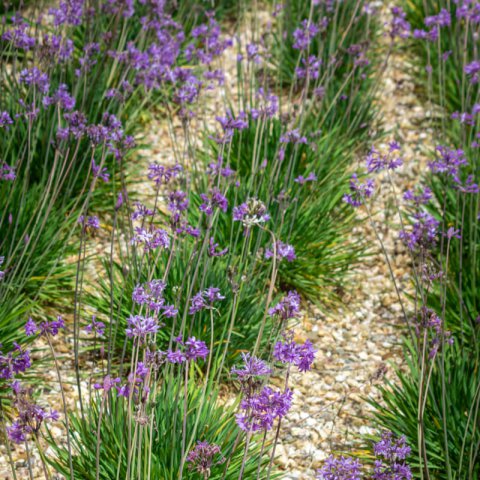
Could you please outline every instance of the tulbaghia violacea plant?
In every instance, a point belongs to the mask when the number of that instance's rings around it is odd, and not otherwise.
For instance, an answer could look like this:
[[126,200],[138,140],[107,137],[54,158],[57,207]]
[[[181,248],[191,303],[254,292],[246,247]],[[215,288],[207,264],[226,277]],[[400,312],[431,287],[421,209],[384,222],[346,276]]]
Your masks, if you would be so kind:
[[381,439],[373,445],[373,451],[375,458],[373,465],[369,469],[358,460],[353,458],[342,456],[335,457],[333,455],[327,458],[317,474],[317,480],[360,480],[363,478],[370,478],[373,480],[411,480],[413,476],[411,468],[408,464],[406,459],[409,457],[411,449],[407,444],[404,436],[397,437],[389,431],[384,431],[381,435]]
[[[211,12],[206,12],[201,23],[184,27],[174,5],[154,0],[85,2],[81,0],[62,0],[37,21],[34,29],[18,15],[7,20],[2,31],[2,58],[13,59],[0,76],[6,92],[0,103],[1,155],[0,175],[2,251],[0,295],[27,286],[29,277],[37,275],[45,253],[58,246],[47,272],[53,272],[71,244],[77,249],[70,315],[52,320],[28,320],[24,331],[31,340],[48,343],[61,391],[68,448],[49,438],[57,456],[49,462],[68,478],[179,478],[190,475],[267,479],[274,475],[274,461],[282,423],[292,404],[291,368],[305,373],[312,367],[315,351],[309,340],[297,344],[288,325],[300,316],[300,293],[314,293],[302,279],[318,277],[316,252],[328,259],[333,237],[317,237],[334,210],[342,218],[351,217],[341,199],[348,186],[345,165],[365,136],[369,122],[372,23],[364,2],[312,2],[312,16],[301,7],[292,20],[277,8],[275,32],[295,52],[293,66],[284,62],[293,79],[286,108],[282,108],[282,89],[267,77],[278,51],[267,39],[251,38],[237,56],[239,102],[233,102],[224,89],[224,51],[234,46]],[[173,146],[169,159],[130,162],[147,107],[157,107],[170,133]],[[12,440],[36,437],[43,422],[58,416],[21,401],[18,405],[20,419],[9,426]],[[67,411],[61,371],[53,337],[64,336],[74,364],[78,411]],[[245,365],[230,370],[241,386],[236,405],[228,409],[217,394],[240,350]],[[5,380],[26,368],[30,358],[23,348],[15,346],[13,353],[2,355],[1,370]],[[216,109],[214,129],[203,115],[208,96],[225,98],[224,111]],[[102,263],[91,253],[100,242],[107,257]],[[280,387],[269,378],[274,370],[286,375]],[[357,199],[371,195],[371,188],[356,186]],[[441,337],[441,327],[431,322],[432,339]],[[328,278],[342,270],[332,258]],[[340,139],[332,143],[324,131],[336,131]],[[377,158],[374,165],[396,163]],[[472,181],[461,179],[463,188],[470,188]],[[131,178],[141,174],[141,188]],[[41,252],[30,268],[29,257]],[[339,231],[328,224],[330,236]]]

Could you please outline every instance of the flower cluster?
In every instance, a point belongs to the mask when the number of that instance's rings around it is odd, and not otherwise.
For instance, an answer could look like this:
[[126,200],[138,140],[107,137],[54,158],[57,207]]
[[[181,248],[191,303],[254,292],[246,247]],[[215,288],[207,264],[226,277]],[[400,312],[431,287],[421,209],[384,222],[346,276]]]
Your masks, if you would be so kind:
[[92,332],[96,335],[101,336],[104,334],[105,330],[105,325],[103,322],[99,321],[96,320],[96,316],[92,314],[92,318],[91,323],[90,323],[85,327],[84,331],[87,333],[92,333]]
[[30,317],[25,325],[25,332],[27,336],[32,336],[38,333],[40,335],[47,335],[56,336],[60,330],[65,328],[65,321],[61,316],[57,316],[57,319],[52,321],[43,321],[37,325]]
[[400,148],[396,142],[390,142],[388,150],[385,154],[380,152],[374,147],[372,147],[366,158],[366,165],[368,173],[379,172],[385,169],[391,170],[395,170],[403,164],[402,158],[398,156],[397,152],[399,152]]
[[317,474],[317,480],[362,480],[362,475],[361,471],[362,465],[359,460],[353,459],[345,456],[335,457],[332,455],[326,459],[323,465]]
[[0,379],[9,380],[13,378],[19,373],[25,372],[31,365],[30,350],[24,350],[19,344],[15,342],[11,351],[6,354],[0,350]]
[[179,348],[167,351],[167,361],[173,364],[182,363],[189,361],[195,361],[199,359],[206,359],[209,353],[209,350],[204,342],[193,337],[189,337],[184,343],[181,339],[177,339],[177,344]]
[[214,287],[210,287],[203,291],[199,292],[192,297],[190,306],[189,310],[189,314],[192,315],[202,310],[207,309],[212,309],[215,302],[225,299],[225,297],[221,294],[219,289]]
[[30,391],[20,385],[19,381],[15,381],[12,386],[15,396],[14,404],[18,412],[18,416],[13,422],[11,426],[7,427],[8,439],[14,443],[20,444],[25,442],[29,434],[36,436],[40,428],[44,421],[49,420],[55,421],[59,419],[59,413],[55,410],[49,410],[48,412],[42,407],[32,401]]
[[240,404],[240,409],[244,412],[236,414],[236,421],[241,429],[248,432],[265,431],[271,430],[275,420],[283,418],[288,412],[291,406],[293,394],[291,390],[287,389],[284,392],[272,389],[271,387],[265,386],[260,392],[243,398]]
[[199,195],[203,202],[200,206],[199,209],[207,215],[210,216],[214,213],[214,209],[219,209],[224,212],[226,212],[228,207],[228,202],[226,198],[220,191],[216,186],[207,194],[203,193]]
[[[188,468],[204,476],[205,480],[209,478],[212,466],[223,463],[225,460],[221,453],[220,447],[215,444],[211,444],[205,441],[202,442],[198,441],[196,446],[188,453],[187,458]],[[216,459],[216,461],[214,457],[220,457]]]
[[306,340],[303,344],[296,343],[293,338],[293,332],[284,333],[284,341],[280,341],[275,344],[273,355],[276,360],[285,363],[296,366],[302,372],[310,370],[315,357],[315,350],[310,340]]
[[157,333],[160,327],[157,320],[153,317],[147,317],[139,315],[131,315],[127,320],[128,325],[126,329],[126,333],[127,337],[132,338],[138,338],[140,342],[144,342],[147,336]]
[[393,433],[388,431],[382,433],[381,440],[374,445],[374,453],[377,458],[374,463],[374,468],[372,480],[409,480],[413,477],[410,467],[404,462],[411,450],[407,444],[404,436],[399,437],[395,437]]
[[170,247],[170,238],[168,234],[164,229],[160,228],[155,228],[152,224],[147,228],[135,227],[135,233],[130,242],[134,245],[143,245],[145,252],[149,252],[157,249],[160,247],[167,249]]
[[163,295],[166,288],[166,283],[162,280],[158,279],[154,279],[146,283],[137,285],[134,289],[132,295],[132,300],[138,305],[144,305],[152,312],[158,313],[161,312],[166,318],[174,317],[178,312],[174,305],[167,304]]
[[296,257],[294,247],[281,241],[276,241],[272,247],[265,250],[265,258],[268,259],[276,256],[276,259],[280,261],[280,260],[285,259],[289,262],[295,261]]
[[299,313],[300,309],[300,295],[295,291],[290,291],[280,302],[273,307],[268,310],[269,316],[277,316],[283,321],[293,318],[297,317]]
[[241,222],[247,228],[264,223],[270,220],[270,216],[267,211],[266,207],[264,203],[255,198],[249,198],[246,202],[239,205],[233,208],[233,220]]
[[405,460],[410,453],[410,449],[406,443],[405,437],[397,437],[391,432],[383,432],[380,441],[374,444],[373,448],[375,457],[372,473],[365,476],[362,471],[363,466],[359,460],[343,456],[337,457],[331,456],[326,460],[321,468],[317,473],[317,480],[360,480],[364,478],[370,478],[373,480],[412,480],[412,475],[411,468],[406,464]]
[[375,185],[373,179],[367,177],[366,182],[360,183],[356,174],[352,174],[350,182],[350,193],[343,195],[343,201],[355,207],[359,207],[364,203],[366,199],[370,198],[373,194]]

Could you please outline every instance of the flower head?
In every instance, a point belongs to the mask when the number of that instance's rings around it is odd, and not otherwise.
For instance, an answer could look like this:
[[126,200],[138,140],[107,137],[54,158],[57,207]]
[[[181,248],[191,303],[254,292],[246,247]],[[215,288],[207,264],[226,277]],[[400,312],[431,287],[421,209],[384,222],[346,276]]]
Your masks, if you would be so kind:
[[280,341],[275,344],[273,356],[277,360],[283,363],[288,363],[297,366],[300,371],[303,372],[310,370],[312,364],[315,356],[315,350],[311,342],[308,340],[301,344],[296,343],[293,339],[293,332],[284,334],[284,341]]

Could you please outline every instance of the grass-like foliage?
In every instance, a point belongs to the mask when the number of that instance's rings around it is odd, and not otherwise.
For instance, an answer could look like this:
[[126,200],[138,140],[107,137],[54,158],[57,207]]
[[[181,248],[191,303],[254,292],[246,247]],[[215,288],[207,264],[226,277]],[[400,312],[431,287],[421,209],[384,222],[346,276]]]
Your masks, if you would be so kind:
[[[208,389],[205,394],[199,386],[189,384],[187,404],[183,402],[184,388],[178,382],[178,377],[171,374],[164,382],[152,405],[144,413],[147,424],[153,425],[155,429],[149,431],[143,423],[129,415],[125,402],[114,395],[109,395],[104,398],[98,397],[89,409],[88,417],[84,419],[79,415],[71,417],[72,427],[76,433],[73,443],[73,459],[75,478],[92,479],[134,478],[137,474],[144,478],[161,478],[167,480],[177,479],[182,459],[182,427],[185,406],[188,411],[186,419],[186,440],[189,450],[195,448],[197,442],[206,442],[219,447],[221,452],[212,456],[208,479],[238,479],[245,448],[245,439],[239,440],[234,414],[236,405],[224,406],[215,390]],[[259,479],[266,478],[266,464],[269,458],[260,456],[262,449],[261,443],[253,442],[249,446],[249,459],[244,472],[246,478],[255,478],[260,465]],[[68,477],[68,451],[54,444],[57,458],[51,461],[58,471]],[[201,471],[187,467],[183,477],[187,479],[202,478]],[[100,442],[99,478],[96,474],[96,446]],[[101,415],[100,440],[97,435],[101,408]],[[133,439],[129,441],[128,431],[134,432]],[[271,446],[263,447],[263,453],[268,452]],[[270,478],[277,478],[278,474],[274,472]]]
[[397,371],[399,383],[382,389],[384,404],[376,404],[376,417],[383,427],[406,434],[415,453],[418,478],[461,479],[477,479],[479,474],[479,431],[478,427],[480,380],[478,369],[480,359],[478,345],[480,301],[478,291],[480,240],[478,175],[480,158],[478,154],[478,60],[477,46],[478,4],[474,2],[414,1],[405,2],[405,13],[397,10],[396,15],[418,57],[419,85],[425,90],[426,100],[436,113],[434,117],[435,135],[425,186],[405,196],[409,204],[405,224],[411,223],[402,235],[412,256],[416,289],[414,314],[409,316],[410,335],[405,347],[408,369]]
[[[25,448],[31,478],[34,448],[46,479],[56,472],[72,479],[276,479],[275,457],[284,418],[291,408],[294,391],[290,373],[312,369],[315,353],[312,343],[295,335],[305,298],[327,309],[340,299],[349,269],[360,259],[363,244],[352,245],[348,238],[357,220],[349,205],[354,187],[348,173],[352,163],[374,137],[376,68],[381,72],[384,65],[378,58],[376,20],[363,1],[347,2],[287,2],[282,12],[274,5],[269,24],[259,25],[255,2],[166,2],[159,0],[61,0],[57,5],[25,11],[25,16],[7,14],[1,28],[0,107],[0,232],[0,329],[1,335],[0,374],[11,407],[2,410],[1,432],[7,437],[9,463],[16,472],[11,447]],[[32,364],[25,337],[49,350],[48,360],[59,384],[59,412],[47,409],[25,382],[16,382]],[[163,136],[159,152],[137,153],[135,145],[154,127]],[[384,437],[383,442],[397,442],[404,453],[379,461],[383,468],[407,468],[404,440]],[[46,439],[55,455],[47,455],[43,426],[61,418],[67,442],[60,442],[49,427]],[[79,402],[70,410],[64,386],[72,382]],[[74,367],[66,373],[60,363],[67,359]],[[228,19],[226,34],[216,17]]]

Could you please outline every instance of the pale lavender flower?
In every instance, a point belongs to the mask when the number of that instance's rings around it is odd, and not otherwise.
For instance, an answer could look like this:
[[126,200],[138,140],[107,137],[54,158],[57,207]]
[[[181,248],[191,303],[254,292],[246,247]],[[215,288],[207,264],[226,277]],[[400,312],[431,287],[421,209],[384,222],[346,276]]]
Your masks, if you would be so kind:
[[312,172],[306,177],[304,177],[301,175],[294,179],[294,182],[298,183],[299,185],[303,185],[308,182],[313,182],[317,181],[317,177],[314,172]]
[[12,119],[7,111],[4,111],[0,112],[0,127],[2,127],[6,130],[9,130],[9,125],[11,125],[13,124],[13,120]]
[[242,430],[255,432],[260,431],[269,431],[273,426],[274,420],[283,418],[288,412],[291,406],[293,394],[291,390],[281,391],[276,391],[266,385],[260,392],[243,398],[240,404],[240,409],[245,413],[240,413],[236,414],[236,420],[237,424]]
[[111,390],[119,383],[120,383],[120,378],[113,378],[109,375],[106,375],[103,379],[101,383],[95,383],[94,386],[95,389],[100,390],[100,389],[104,390],[104,394],[108,393]]
[[[219,446],[215,444],[211,444],[205,441],[202,442],[198,441],[196,446],[188,453],[186,460],[189,469],[202,475],[204,479],[209,479],[212,466],[220,464],[224,462],[225,458],[221,455],[221,451]],[[218,456],[217,460],[214,459]]]
[[317,473],[317,480],[361,480],[363,476],[361,472],[362,465],[358,460],[343,456],[335,457],[332,455],[325,460],[323,465]]
[[268,310],[268,314],[271,316],[275,316],[277,315],[283,320],[297,317],[299,313],[300,309],[300,295],[294,291],[290,291],[278,304]]
[[275,251],[277,260],[285,259],[289,262],[295,261],[296,257],[294,247],[281,241],[276,241],[274,246],[265,250],[265,258],[268,259],[273,257]]
[[272,369],[271,369],[266,362],[254,356],[249,353],[241,353],[243,364],[240,368],[234,366],[231,370],[231,374],[237,375],[240,381],[244,382],[250,379],[258,377],[266,376],[272,373]]
[[99,321],[96,320],[96,316],[92,315],[92,322],[85,327],[85,332],[90,333],[95,333],[95,334],[100,336],[104,334],[105,329],[105,325],[103,322]]
[[363,204],[364,200],[371,197],[374,191],[374,183],[373,179],[367,178],[364,183],[360,183],[356,174],[353,174],[350,181],[350,193],[343,196],[343,201],[355,207],[361,206]]
[[132,315],[127,319],[128,326],[126,330],[126,335],[130,338],[137,337],[140,341],[144,341],[147,335],[154,334],[158,331],[159,327],[158,323],[155,318],[151,317],[146,317],[139,315]]
[[310,370],[315,356],[315,350],[312,343],[308,340],[301,344],[296,343],[293,338],[293,331],[289,334],[284,334],[284,341],[280,341],[275,344],[273,356],[277,360],[283,363],[288,363],[298,367],[299,371],[304,372]]

